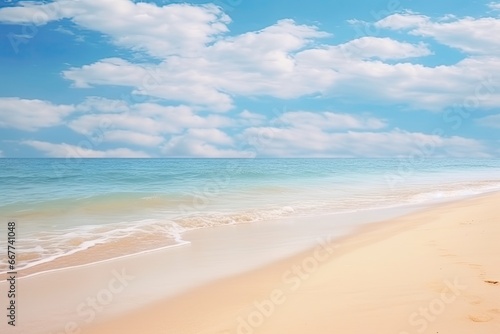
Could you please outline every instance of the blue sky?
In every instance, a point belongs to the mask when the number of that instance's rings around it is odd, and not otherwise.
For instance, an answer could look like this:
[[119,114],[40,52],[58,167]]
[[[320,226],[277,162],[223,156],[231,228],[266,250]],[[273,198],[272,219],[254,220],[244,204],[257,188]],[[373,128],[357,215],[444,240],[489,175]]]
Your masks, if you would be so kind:
[[500,2],[443,0],[438,2],[409,0],[334,1],[262,0],[174,1],[86,0],[22,1],[0,1],[0,157],[397,157],[409,159],[435,157],[500,157],[500,38]]

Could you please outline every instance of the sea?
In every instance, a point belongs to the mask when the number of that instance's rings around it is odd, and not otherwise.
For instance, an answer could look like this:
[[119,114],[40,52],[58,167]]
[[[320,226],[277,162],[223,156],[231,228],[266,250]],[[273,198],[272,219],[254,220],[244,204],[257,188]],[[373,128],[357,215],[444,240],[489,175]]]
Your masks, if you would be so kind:
[[[59,266],[79,265],[83,258],[88,261],[103,260],[164,247],[176,247],[189,243],[183,236],[187,231],[237,224],[254,224],[284,218],[315,216],[334,213],[346,213],[433,203],[458,199],[500,190],[500,159],[258,159],[16,159],[2,158],[0,162],[0,226],[0,254],[7,254],[7,222],[14,222],[16,227],[16,270],[23,270],[46,266],[59,261]],[[0,275],[8,271],[8,258],[3,255],[0,259]],[[77,261],[64,261],[77,255]],[[84,256],[93,252],[100,255]]]

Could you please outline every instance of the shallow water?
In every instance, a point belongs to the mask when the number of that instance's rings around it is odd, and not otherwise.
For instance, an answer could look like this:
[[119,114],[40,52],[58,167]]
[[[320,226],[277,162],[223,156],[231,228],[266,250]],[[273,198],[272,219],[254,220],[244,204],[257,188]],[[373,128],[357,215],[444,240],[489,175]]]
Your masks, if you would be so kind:
[[[412,163],[397,159],[0,159],[0,219],[6,222],[12,220],[16,221],[18,236],[18,270],[56,261],[76,253],[99,251],[100,257],[88,255],[89,259],[102,259],[186,242],[183,238],[184,233],[194,229],[271,220],[276,218],[309,216],[429,203],[483,193],[500,189],[500,160],[425,160]],[[7,263],[5,257],[0,262],[0,273],[6,271]],[[6,253],[2,242],[0,252]]]

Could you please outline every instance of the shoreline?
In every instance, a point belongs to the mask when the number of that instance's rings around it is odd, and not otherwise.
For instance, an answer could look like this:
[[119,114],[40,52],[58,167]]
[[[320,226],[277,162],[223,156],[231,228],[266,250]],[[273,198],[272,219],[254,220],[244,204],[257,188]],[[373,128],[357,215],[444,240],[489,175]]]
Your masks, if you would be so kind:
[[[19,279],[21,292],[20,302],[25,319],[29,319],[20,330],[32,333],[74,333],[73,329],[95,334],[115,332],[127,334],[139,329],[134,325],[143,324],[141,331],[145,333],[163,333],[167,330],[182,333],[234,333],[235,321],[252,313],[255,301],[274,300],[281,309],[280,296],[270,294],[276,289],[289,292],[285,295],[293,301],[297,292],[292,290],[299,282],[293,267],[308,258],[304,266],[314,266],[315,248],[318,244],[318,233],[323,236],[323,244],[331,244],[335,252],[317,250],[318,273],[326,266],[330,266],[341,258],[366,247],[414,230],[427,225],[451,208],[460,211],[462,206],[476,206],[492,200],[500,203],[500,192],[495,192],[456,201],[431,205],[406,214],[393,212],[391,217],[359,216],[357,223],[352,215],[336,216],[337,220],[309,221],[268,222],[261,224],[243,224],[191,231],[186,238],[192,243],[185,246],[132,255],[99,263],[37,274]],[[195,317],[213,324],[191,329],[189,323]],[[331,226],[348,217],[352,220],[348,224]],[[169,318],[168,327],[161,327],[165,317]],[[348,268],[362,268],[353,261]],[[214,321],[225,328],[215,330]],[[292,270],[283,282],[283,272]],[[78,288],[73,287],[70,282],[77,282]],[[309,280],[299,285],[308,285]],[[121,327],[122,322],[128,325]]]
[[[70,333],[64,327],[75,325],[77,329],[84,329],[87,324],[102,321],[115,315],[130,311],[161,299],[174,297],[206,283],[252,270],[298,253],[311,247],[317,236],[325,230],[337,237],[349,233],[356,225],[403,214],[400,209],[394,211],[378,210],[370,213],[369,218],[364,212],[358,213],[328,215],[311,223],[310,218],[303,220],[296,219],[267,221],[261,223],[228,225],[186,232],[184,239],[192,243],[179,247],[169,247],[88,264],[42,272],[23,277],[18,275],[19,292],[19,303],[22,307],[23,318],[28,319],[20,328],[20,333]],[[122,291],[115,295],[113,285],[118,277],[134,278]],[[0,290],[7,288],[5,280],[0,285]],[[0,330],[5,326],[0,322]],[[0,307],[4,306],[0,299]],[[95,307],[96,298],[99,302]],[[252,249],[257,252],[247,252]],[[332,220],[336,225],[331,226]]]
[[[184,231],[181,237],[181,241],[177,240],[177,243],[159,242],[157,239],[151,240],[160,245],[147,247],[142,246],[137,248],[140,250],[127,253],[118,251],[119,255],[102,255],[102,250],[106,250],[112,248],[113,244],[99,244],[93,247],[67,255],[60,256],[51,260],[41,262],[18,270],[21,279],[55,271],[68,270],[80,267],[89,266],[101,263],[162,250],[172,248],[189,245],[192,241],[183,239],[186,234],[188,236],[192,233],[206,228],[201,227],[190,230]],[[407,203],[385,207],[377,207],[358,210],[306,215],[293,217],[284,217],[270,220],[276,222],[291,220],[301,220],[314,219],[317,217],[333,217],[337,215],[342,216],[357,214],[364,214],[388,212],[391,217],[390,211],[407,213],[435,206],[490,194],[498,192],[498,190],[491,190],[479,194],[459,196],[455,198],[444,200],[435,200],[418,203]],[[245,224],[266,224],[268,221],[254,221],[256,222],[228,224],[227,226],[233,226]],[[6,281],[2,277],[7,276],[7,272],[0,272],[0,283]],[[369,224],[379,219],[372,220],[368,219],[365,223]],[[214,228],[225,227],[222,225],[207,228]]]
[[[107,249],[112,248],[113,244],[100,244],[91,248],[60,257],[17,270],[21,279],[56,271],[67,270],[108,262],[158,251],[166,250],[191,244],[190,235],[196,234],[208,229],[216,229],[253,224],[255,225],[272,223],[273,224],[285,223],[288,221],[305,221],[318,218],[320,219],[336,217],[363,216],[369,215],[373,213],[376,217],[384,217],[376,219],[361,219],[362,223],[370,224],[377,220],[387,219],[386,217],[396,216],[408,212],[419,210],[423,207],[427,207],[440,204],[435,202],[428,202],[430,203],[407,204],[388,207],[375,208],[371,208],[360,210],[299,216],[285,217],[264,221],[257,221],[246,223],[239,223],[208,227],[196,228],[182,232],[182,239],[176,243],[163,245],[147,247],[140,247],[144,249],[116,256],[114,255],[102,256],[102,249]],[[0,272],[0,283],[6,280],[1,278],[7,275],[7,272]]]
[[[303,333],[309,330],[316,333],[346,333],[369,332],[376,326],[378,332],[401,334],[425,332],[431,328],[456,333],[491,333],[500,328],[500,273],[493,254],[500,254],[500,246],[479,252],[480,244],[494,246],[495,233],[485,234],[481,229],[500,233],[500,222],[495,212],[495,203],[500,203],[500,193],[496,192],[450,203],[440,204],[405,216],[363,226],[353,234],[345,236],[334,242],[338,247],[325,260],[320,262],[329,252],[318,255],[315,248],[245,273],[223,278],[172,298],[163,300],[132,312],[86,328],[86,333],[97,334],[114,332],[126,334],[137,332],[141,327],[143,333],[162,333],[166,331],[185,333]],[[469,262],[451,261],[459,251],[471,258]],[[407,240],[416,248],[391,249],[392,243],[404,248]],[[455,245],[457,249],[447,250],[441,243]],[[418,312],[423,309],[430,309],[430,317]],[[404,257],[397,253],[404,250],[408,252]],[[461,239],[476,236],[474,240]],[[317,267],[311,259],[316,257]],[[326,298],[323,294],[331,294],[331,298]],[[462,243],[466,240],[473,246]],[[388,272],[381,271],[378,265]]]

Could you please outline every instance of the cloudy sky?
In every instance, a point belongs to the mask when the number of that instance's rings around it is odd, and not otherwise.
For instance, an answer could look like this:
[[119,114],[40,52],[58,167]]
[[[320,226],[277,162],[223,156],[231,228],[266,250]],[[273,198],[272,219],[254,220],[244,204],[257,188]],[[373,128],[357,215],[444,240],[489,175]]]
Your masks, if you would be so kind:
[[500,157],[500,2],[464,0],[419,1],[413,0],[249,0],[183,1],[78,0],[29,1],[0,0],[0,156],[9,157],[403,157],[418,155],[442,157]]

